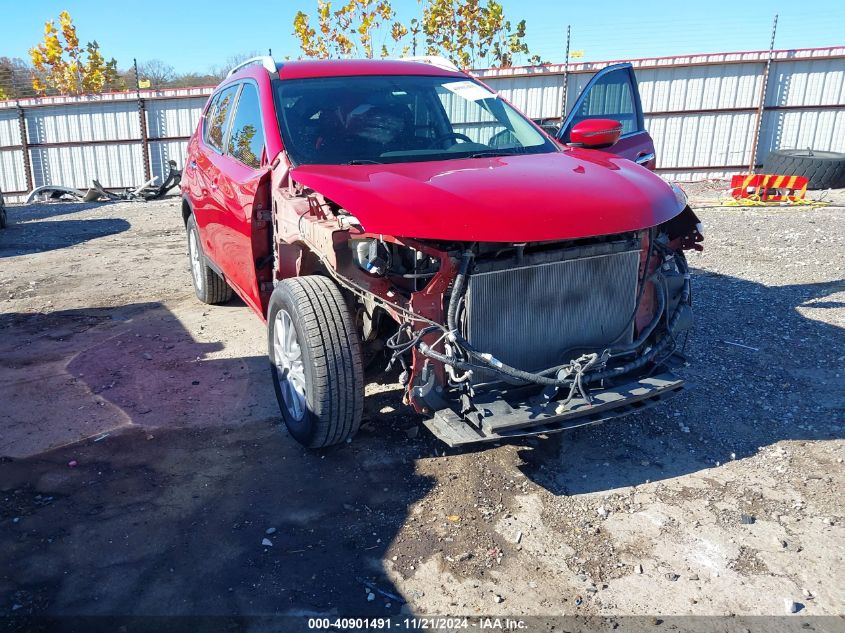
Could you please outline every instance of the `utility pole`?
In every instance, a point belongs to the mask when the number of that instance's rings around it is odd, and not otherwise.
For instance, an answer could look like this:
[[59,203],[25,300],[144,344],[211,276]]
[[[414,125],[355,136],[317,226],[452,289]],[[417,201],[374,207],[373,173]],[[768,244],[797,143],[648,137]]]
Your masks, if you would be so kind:
[[567,83],[568,85],[568,67],[570,51],[570,47],[571,25],[567,25],[566,36],[566,43],[565,58],[563,74],[562,101],[561,104],[561,126],[566,116]]
[[759,138],[762,125],[762,121],[764,112],[768,81],[773,58],[773,54],[778,18],[778,14],[775,14],[772,27],[770,46],[761,82],[761,87],[751,148],[751,156],[749,164],[749,173],[753,174],[755,171],[757,158]]

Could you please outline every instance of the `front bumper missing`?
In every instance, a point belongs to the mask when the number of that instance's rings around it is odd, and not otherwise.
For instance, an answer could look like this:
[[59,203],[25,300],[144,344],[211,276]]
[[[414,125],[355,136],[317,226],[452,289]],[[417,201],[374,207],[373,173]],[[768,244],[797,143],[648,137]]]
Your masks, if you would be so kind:
[[483,413],[481,428],[477,428],[463,419],[457,412],[449,408],[438,410],[432,418],[423,422],[432,433],[451,447],[480,442],[485,442],[561,432],[570,429],[597,424],[654,406],[682,390],[685,382],[668,371],[658,375],[633,381],[610,388],[590,391],[592,404],[578,397],[565,406],[559,401],[541,402],[537,396],[531,397],[520,396],[519,390],[502,390],[476,396],[473,401],[477,409]]

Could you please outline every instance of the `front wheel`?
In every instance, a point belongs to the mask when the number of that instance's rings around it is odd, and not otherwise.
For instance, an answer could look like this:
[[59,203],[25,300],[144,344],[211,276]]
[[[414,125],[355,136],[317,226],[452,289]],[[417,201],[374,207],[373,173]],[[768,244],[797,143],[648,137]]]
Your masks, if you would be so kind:
[[326,277],[305,276],[281,281],[273,291],[268,308],[268,343],[273,383],[281,413],[288,430],[297,441],[309,448],[320,448],[341,443],[352,437],[358,430],[362,418],[364,383],[360,344],[354,321],[337,285]]

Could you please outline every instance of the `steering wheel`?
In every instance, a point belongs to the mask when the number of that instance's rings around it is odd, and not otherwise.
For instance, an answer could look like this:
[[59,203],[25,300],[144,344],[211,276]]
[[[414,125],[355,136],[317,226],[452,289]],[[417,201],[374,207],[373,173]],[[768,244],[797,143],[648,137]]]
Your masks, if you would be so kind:
[[462,140],[468,143],[473,143],[474,141],[466,135],[461,133],[453,132],[449,132],[439,135],[432,140],[430,146],[434,147],[440,145],[443,141],[451,139],[457,139]]

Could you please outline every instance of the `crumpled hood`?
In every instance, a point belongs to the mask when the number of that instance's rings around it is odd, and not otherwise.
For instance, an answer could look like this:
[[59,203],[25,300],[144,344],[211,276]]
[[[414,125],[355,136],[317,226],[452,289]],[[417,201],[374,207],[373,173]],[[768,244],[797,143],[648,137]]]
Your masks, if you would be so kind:
[[666,221],[681,211],[672,189],[658,176],[628,160],[594,150],[567,150],[562,152],[501,157],[374,165],[305,165],[293,168],[290,174],[295,181],[316,191],[339,205],[358,218],[367,232],[403,237],[447,240],[520,242],[571,239],[619,233],[646,228]]

